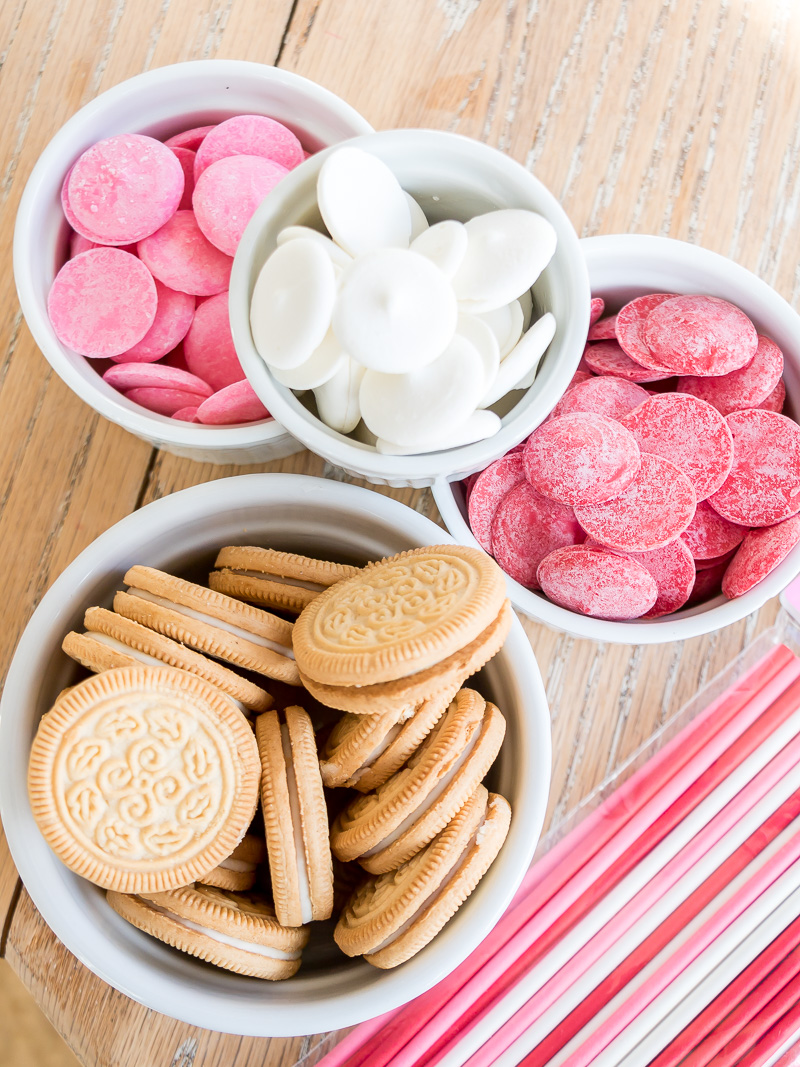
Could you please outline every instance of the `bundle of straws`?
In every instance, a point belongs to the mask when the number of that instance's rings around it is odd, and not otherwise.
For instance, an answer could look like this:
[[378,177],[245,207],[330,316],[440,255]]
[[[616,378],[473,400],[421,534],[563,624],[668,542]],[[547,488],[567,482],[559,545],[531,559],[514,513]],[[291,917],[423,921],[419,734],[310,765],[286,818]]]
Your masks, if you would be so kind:
[[494,930],[452,974],[426,993],[401,1008],[357,1027],[320,1062],[326,1067],[588,1067],[705,1067],[800,1064],[800,1044],[792,1045],[800,1028],[800,659],[783,644],[775,646],[723,692],[530,869],[512,905]]

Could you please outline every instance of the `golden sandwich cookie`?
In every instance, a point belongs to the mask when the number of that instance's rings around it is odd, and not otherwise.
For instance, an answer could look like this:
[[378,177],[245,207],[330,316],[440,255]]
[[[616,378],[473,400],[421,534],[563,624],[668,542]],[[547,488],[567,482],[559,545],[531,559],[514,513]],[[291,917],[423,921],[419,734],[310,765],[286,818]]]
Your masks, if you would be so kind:
[[260,837],[247,833],[228,858],[221,861],[217,867],[196,880],[201,884],[233,892],[241,892],[249,890],[255,885],[258,865],[264,863],[267,857],[265,844]]
[[273,698],[264,689],[212,659],[137,622],[101,607],[91,607],[85,612],[84,623],[87,633],[69,632],[61,645],[65,652],[88,669],[97,673],[120,666],[133,666],[139,663],[157,666],[165,664],[199,675],[219,688],[241,706],[241,710],[263,711],[272,706]]
[[313,727],[309,715],[301,707],[288,707],[280,717],[277,711],[268,711],[256,719],[256,735],[262,766],[261,793],[263,815],[276,915],[285,926],[299,926],[314,920],[322,920],[331,917],[333,904],[333,878],[327,812]]
[[197,650],[239,667],[294,685],[301,684],[292,648],[292,623],[218,592],[148,567],[134,566],[123,576],[129,591],[116,593],[113,606],[115,612]]
[[348,956],[362,955],[374,966],[385,969],[397,966],[416,954],[435,937],[473,891],[496,857],[508,833],[511,811],[506,800],[479,785],[447,826],[423,849],[396,870],[369,879],[356,890],[340,916],[333,935],[337,943]]
[[250,723],[216,687],[195,675],[170,667],[138,666],[113,669],[93,676],[68,690],[42,719],[32,745],[27,785],[34,818],[51,848],[70,869],[102,887],[126,893],[157,892],[187,885],[229,857],[251,823],[257,803],[261,767],[256,743]]
[[241,974],[269,980],[281,980],[293,976],[300,966],[302,951],[310,936],[306,929],[287,928],[278,923],[273,909],[264,898],[249,894],[237,894],[197,884],[168,892],[128,895],[111,891],[107,893],[108,902],[117,913],[137,928],[178,949],[222,968]]
[[326,706],[358,715],[383,714],[399,714],[410,705],[415,705],[457,689],[471,676],[481,669],[501,648],[510,630],[513,613],[509,602],[505,600],[498,614],[489,625],[475,640],[434,666],[394,681],[358,686],[334,686],[312,680],[301,672],[301,681],[314,698]]
[[443,715],[455,695],[452,689],[446,690],[415,708],[407,709],[399,715],[360,715],[346,714],[334,727],[324,747],[320,764],[324,784],[328,787],[347,787],[366,793],[381,785],[406,763]]
[[271,549],[249,546],[226,546],[220,550],[215,563],[216,570],[209,575],[209,585],[214,590],[270,608],[298,613],[321,593],[340,580],[351,577],[358,572],[358,568]]
[[366,566],[350,578],[340,582],[315,598],[303,611],[295,624],[293,643],[298,667],[304,677],[327,686],[358,686],[395,681],[436,666],[478,638],[497,617],[506,599],[504,575],[496,563],[481,551],[456,544],[414,549]]
[[473,690],[462,688],[422,745],[404,767],[374,792],[355,799],[336,819],[331,831],[331,843],[334,854],[343,861],[357,860],[371,874],[380,874],[397,868],[431,841],[457,813],[484,777],[497,755],[505,733],[505,721],[498,709]]

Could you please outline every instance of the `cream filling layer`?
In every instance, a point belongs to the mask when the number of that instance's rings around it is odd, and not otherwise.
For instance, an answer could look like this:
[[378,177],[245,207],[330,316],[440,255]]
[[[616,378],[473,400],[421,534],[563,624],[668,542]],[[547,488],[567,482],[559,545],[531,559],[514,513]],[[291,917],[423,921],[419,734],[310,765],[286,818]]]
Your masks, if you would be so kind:
[[233,635],[264,647],[293,660],[295,657],[292,649],[262,636],[258,635],[212,616],[180,604],[138,588],[130,587],[128,591],[131,595],[147,600],[196,620],[225,631]]
[[251,873],[256,871],[256,864],[231,858],[219,862],[218,866],[223,869],[238,873]]
[[463,867],[472,848],[483,840],[487,816],[486,814],[457,858],[453,866],[444,879],[432,894],[423,900],[415,912],[391,934],[375,948],[369,950],[368,955],[378,952],[394,943],[419,919],[425,910],[435,904],[446,891]]
[[142,898],[138,897],[146,906],[167,917],[181,926],[204,935],[221,944],[255,954],[277,960],[288,961],[296,960],[301,958],[301,950],[291,953],[236,938],[206,927],[178,915],[168,909]]
[[403,723],[398,723],[391,727],[379,744],[372,750],[359,767],[350,777],[350,782],[357,783],[360,779],[398,736],[403,727]]
[[[88,631],[89,635],[94,639],[116,650],[124,653],[146,664],[164,667],[166,662],[125,644],[110,635],[98,632]],[[249,716],[250,712],[245,705],[228,694],[223,694],[243,713]]]
[[298,890],[301,907],[301,920],[304,925],[312,921],[312,906],[308,868],[303,840],[302,823],[297,783],[292,756],[291,743],[288,725],[284,723],[281,727],[281,740],[286,769],[286,775],[292,822],[297,872]]
[[362,854],[363,858],[370,858],[393,843],[434,805],[443,794],[455,778],[476,746],[481,730],[478,728],[451,768],[430,792],[410,814],[392,831],[375,846]]
[[229,568],[233,573],[248,577],[266,580],[279,584],[284,584],[317,592],[322,592],[328,587],[322,584],[307,581],[289,577],[281,576],[266,572],[235,568]]

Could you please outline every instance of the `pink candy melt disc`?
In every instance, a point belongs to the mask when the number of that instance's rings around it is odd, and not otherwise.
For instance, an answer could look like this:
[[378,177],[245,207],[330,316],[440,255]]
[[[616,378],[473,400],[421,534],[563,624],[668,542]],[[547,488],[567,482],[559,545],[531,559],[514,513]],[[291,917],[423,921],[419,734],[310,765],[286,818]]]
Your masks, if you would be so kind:
[[650,313],[658,306],[671,298],[673,294],[649,294],[634,299],[626,304],[617,315],[615,334],[620,345],[629,358],[637,363],[656,371],[660,369],[651,363],[650,350],[644,339],[644,325]]
[[488,552],[492,551],[491,529],[494,516],[501,501],[514,487],[526,480],[521,450],[507,455],[493,463],[477,476],[470,494],[468,504],[468,517],[473,534],[483,548]]
[[258,398],[249,382],[245,379],[228,386],[214,394],[197,408],[197,421],[211,425],[226,425],[250,422],[270,418],[270,414]]
[[706,377],[688,376],[678,379],[678,390],[695,396],[712,404],[724,417],[736,410],[744,410],[758,407],[765,402],[779,384],[783,370],[783,354],[776,344],[766,337],[759,336],[755,355],[751,362],[744,367],[726,375]]
[[138,256],[156,278],[171,288],[198,296],[210,296],[227,290],[233,260],[209,242],[198,226],[193,211],[177,211],[166,224],[138,244]]
[[625,379],[608,376],[603,377],[589,377],[585,380],[570,387],[554,409],[552,417],[579,412],[591,412],[618,420],[648,399],[650,394],[638,385]]
[[298,139],[289,129],[273,119],[258,115],[240,115],[224,121],[208,133],[198,148],[195,166],[195,178],[198,179],[205,169],[222,158],[240,155],[260,156],[279,164],[289,170],[304,160],[303,150]]
[[561,606],[583,614],[613,620],[631,619],[642,615],[655,605],[658,594],[658,588],[655,580],[645,567],[628,556],[581,546],[569,546],[556,550],[545,557],[538,568],[538,580],[542,589],[550,599]]
[[645,368],[629,357],[616,340],[605,340],[588,347],[584,354],[584,358],[589,367],[599,375],[611,375],[637,383],[644,383],[672,377],[668,372],[661,373]]
[[729,522],[715,511],[707,501],[701,501],[698,505],[691,523],[681,536],[695,560],[713,560],[723,556],[739,545],[748,531],[748,527]]
[[138,388],[164,388],[175,389],[193,393],[196,397],[207,398],[214,392],[209,385],[194,374],[161,364],[157,365],[151,364],[131,363],[117,365],[108,369],[103,376],[105,381],[123,391]]
[[757,346],[756,330],[749,318],[736,306],[717,297],[702,295],[676,296],[661,303],[648,314],[643,329],[643,337],[649,352],[648,365],[682,375],[718,376],[742,368],[754,358]]
[[722,583],[722,589],[726,596],[733,598],[739,597],[761,581],[784,560],[789,553],[800,541],[800,516],[795,515],[773,526],[749,531],[725,573]]
[[491,538],[493,555],[504,571],[521,584],[532,589],[538,588],[537,569],[543,558],[557,548],[581,543],[585,536],[575,518],[573,509],[543,496],[524,480],[504,496],[497,509],[492,524]]
[[157,360],[166,355],[180,343],[190,326],[195,313],[195,298],[191,295],[168,288],[156,279],[157,305],[155,319],[149,330],[141,340],[119,356],[113,357],[116,361],[135,362],[149,362]]
[[286,168],[271,160],[256,155],[239,155],[221,158],[201,172],[194,191],[193,205],[198,226],[211,243],[228,255],[233,256],[246,226],[261,201],[288,172]]
[[245,378],[233,344],[229,321],[228,304],[228,293],[222,293],[205,301],[196,311],[191,325],[184,339],[183,350],[186,363],[190,371],[211,385],[214,390],[219,390]]
[[592,342],[597,341],[615,339],[615,332],[616,314],[599,319],[592,323],[588,331],[587,340]]

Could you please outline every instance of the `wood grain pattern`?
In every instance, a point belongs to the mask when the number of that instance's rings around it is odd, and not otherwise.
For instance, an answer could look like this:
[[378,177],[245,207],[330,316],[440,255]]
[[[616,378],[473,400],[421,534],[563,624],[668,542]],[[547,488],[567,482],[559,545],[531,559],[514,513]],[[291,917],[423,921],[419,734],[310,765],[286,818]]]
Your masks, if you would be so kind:
[[[29,168],[55,129],[90,96],[140,70],[178,60],[216,55],[273,62],[321,82],[350,101],[378,128],[412,124],[450,130],[497,145],[531,169],[561,199],[579,233],[650,232],[691,240],[731,256],[761,275],[791,301],[800,299],[800,48],[800,9],[788,0],[392,0],[364,5],[363,0],[222,0],[140,0],[135,4],[112,0],[9,0],[0,10],[0,89],[10,120],[0,130],[0,249],[8,265],[14,213]],[[101,530],[136,506],[198,482],[250,470],[275,469],[342,477],[305,453],[263,468],[216,468],[158,453],[96,417],[52,375],[30,339],[9,289],[0,309],[0,544],[14,564],[6,578],[6,627],[0,639],[0,663],[4,669],[29,612],[64,565]],[[761,630],[773,623],[775,603],[715,635],[652,649],[592,644],[524,622],[546,681],[553,727],[554,763],[549,819],[559,819]],[[239,1040],[184,1026],[140,1008],[106,987],[60,947],[23,893],[10,915],[6,956],[85,1064],[139,1067],[143,1063],[212,1067],[315,1062],[323,1048],[314,1037],[285,1042]],[[9,910],[16,880],[0,841],[0,916]],[[378,489],[436,517],[429,493]]]

